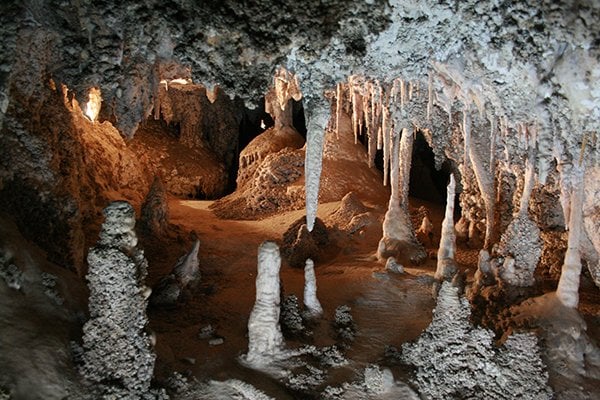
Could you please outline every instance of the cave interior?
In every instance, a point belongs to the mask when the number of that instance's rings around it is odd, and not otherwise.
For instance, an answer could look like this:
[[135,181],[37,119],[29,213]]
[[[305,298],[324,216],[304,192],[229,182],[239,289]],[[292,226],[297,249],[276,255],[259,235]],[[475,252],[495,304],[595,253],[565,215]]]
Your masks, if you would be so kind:
[[596,399],[600,397],[600,94],[600,4],[594,1],[544,0],[535,5],[516,1],[384,0],[316,1],[92,1],[25,0],[0,3],[0,336],[0,399]]

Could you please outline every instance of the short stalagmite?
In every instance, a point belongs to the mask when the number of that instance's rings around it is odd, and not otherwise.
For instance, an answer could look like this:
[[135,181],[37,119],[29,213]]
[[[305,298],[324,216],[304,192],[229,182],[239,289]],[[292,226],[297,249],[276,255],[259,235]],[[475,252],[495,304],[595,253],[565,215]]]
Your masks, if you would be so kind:
[[318,316],[322,314],[323,310],[321,305],[317,297],[317,290],[316,277],[314,269],[314,262],[310,259],[306,259],[306,265],[304,271],[305,284],[304,285],[304,305],[308,313],[312,316]]

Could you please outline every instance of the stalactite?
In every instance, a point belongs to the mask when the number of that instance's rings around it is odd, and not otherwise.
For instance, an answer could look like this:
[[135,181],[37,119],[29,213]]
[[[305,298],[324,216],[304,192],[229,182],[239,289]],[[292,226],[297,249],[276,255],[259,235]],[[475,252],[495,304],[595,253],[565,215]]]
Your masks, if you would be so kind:
[[445,214],[442,224],[440,243],[437,258],[437,268],[435,274],[435,278],[439,280],[451,280],[456,272],[456,267],[454,259],[456,248],[455,242],[456,238],[454,230],[454,217],[455,190],[456,186],[454,176],[455,175],[451,174],[449,183],[447,187],[447,194]]
[[532,128],[531,134],[528,141],[529,143],[529,153],[526,162],[524,182],[523,192],[520,201],[519,216],[524,217],[528,217],[528,212],[529,202],[535,181],[535,157],[536,153],[535,148],[536,137],[535,128]]
[[390,142],[391,138],[389,134],[389,109],[385,105],[382,109],[382,130],[383,152],[383,165],[384,163],[383,185],[386,186],[389,180],[390,148]]
[[434,74],[430,73],[428,79],[428,95],[427,112],[426,116],[428,121],[432,120],[431,119],[431,114],[433,107],[433,75]]
[[468,166],[468,158],[470,153],[471,141],[471,118],[469,114],[469,109],[467,106],[463,111],[463,122],[462,124],[464,140],[464,158],[463,162]]
[[400,153],[399,175],[400,203],[408,214],[408,203],[410,179],[410,172],[412,160],[412,151],[414,139],[414,135],[411,128],[403,128],[399,151]]
[[559,300],[567,307],[577,308],[579,300],[579,288],[581,269],[580,241],[582,228],[582,221],[583,217],[582,212],[584,191],[583,184],[584,167],[576,164],[573,168],[573,184],[571,198],[571,202],[569,223],[568,247],[565,256],[561,274],[556,293]]
[[338,83],[336,89],[336,138],[340,139],[339,138],[340,125],[343,103],[343,85],[340,83]]
[[306,105],[307,125],[307,131],[305,169],[306,218],[308,231],[312,231],[315,221],[317,212],[320,181],[320,177],[322,169],[323,143],[326,129],[329,119],[329,105],[321,98],[315,99],[307,99]]

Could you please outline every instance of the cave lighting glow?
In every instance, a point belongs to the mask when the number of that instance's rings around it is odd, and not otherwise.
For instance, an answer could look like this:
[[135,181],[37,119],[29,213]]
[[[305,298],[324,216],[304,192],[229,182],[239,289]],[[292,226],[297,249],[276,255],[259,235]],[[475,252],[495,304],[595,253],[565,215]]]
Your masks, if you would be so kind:
[[101,104],[102,100],[101,93],[100,89],[96,88],[91,88],[88,96],[89,100],[86,104],[84,114],[93,122],[95,122],[97,118],[101,108]]

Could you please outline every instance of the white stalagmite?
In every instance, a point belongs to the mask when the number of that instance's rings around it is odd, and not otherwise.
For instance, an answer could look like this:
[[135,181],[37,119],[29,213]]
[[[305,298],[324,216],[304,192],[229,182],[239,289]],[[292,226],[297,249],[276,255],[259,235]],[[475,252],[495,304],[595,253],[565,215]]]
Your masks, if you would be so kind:
[[307,99],[306,107],[307,113],[307,133],[305,163],[305,185],[307,230],[311,232],[315,223],[318,205],[318,197],[322,167],[323,145],[325,133],[329,118],[329,105],[321,98],[316,99]]
[[417,241],[408,212],[408,182],[409,178],[413,135],[403,128],[402,140],[399,140],[399,133],[393,134],[391,150],[392,161],[390,168],[390,177],[391,193],[388,208],[383,221],[383,236],[378,245],[377,256],[380,261],[386,261],[388,257],[393,256],[397,257],[403,256],[417,262],[421,261],[425,255],[423,250]]
[[583,181],[584,167],[578,165],[574,165],[572,170],[573,176],[569,224],[568,247],[565,256],[561,274],[556,293],[559,300],[567,307],[577,308],[579,300],[579,288],[581,269],[580,240],[582,228],[583,186]]
[[251,366],[256,367],[266,366],[280,355],[282,351],[283,339],[279,322],[280,310],[280,279],[279,275],[281,263],[279,248],[274,242],[264,241],[258,249],[258,268],[256,282],[256,300],[248,322],[248,332],[249,344],[248,351],[244,361]]
[[454,230],[454,218],[453,220],[455,197],[455,190],[456,186],[454,176],[452,173],[450,176],[450,181],[447,187],[447,196],[445,214],[444,219],[442,223],[441,236],[437,259],[437,268],[435,274],[435,278],[441,280],[450,280],[456,271],[456,267],[454,259],[456,248],[455,242],[456,238]]
[[304,300],[303,298],[304,305],[310,315],[315,317],[321,315],[323,311],[322,307],[317,297],[317,290],[316,277],[314,269],[314,264],[313,260],[309,258],[306,261],[304,272],[305,283],[304,286]]

